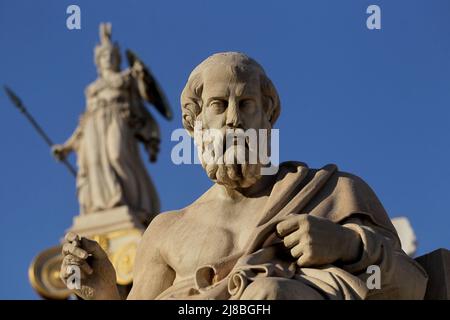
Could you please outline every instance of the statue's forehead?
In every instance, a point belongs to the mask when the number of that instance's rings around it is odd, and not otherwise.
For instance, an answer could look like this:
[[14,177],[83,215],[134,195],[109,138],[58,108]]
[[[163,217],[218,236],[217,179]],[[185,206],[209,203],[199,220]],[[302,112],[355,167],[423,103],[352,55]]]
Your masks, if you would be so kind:
[[229,94],[232,89],[237,95],[245,94],[255,94],[259,93],[259,73],[252,70],[236,72],[230,67],[214,67],[204,70],[202,76],[204,93],[213,94]]

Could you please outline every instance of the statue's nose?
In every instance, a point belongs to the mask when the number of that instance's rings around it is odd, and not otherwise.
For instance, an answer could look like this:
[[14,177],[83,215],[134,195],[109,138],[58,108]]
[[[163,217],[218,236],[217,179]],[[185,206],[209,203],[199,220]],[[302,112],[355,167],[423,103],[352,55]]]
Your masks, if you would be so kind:
[[237,127],[242,125],[238,108],[236,102],[232,101],[229,101],[227,110],[226,125],[230,127]]

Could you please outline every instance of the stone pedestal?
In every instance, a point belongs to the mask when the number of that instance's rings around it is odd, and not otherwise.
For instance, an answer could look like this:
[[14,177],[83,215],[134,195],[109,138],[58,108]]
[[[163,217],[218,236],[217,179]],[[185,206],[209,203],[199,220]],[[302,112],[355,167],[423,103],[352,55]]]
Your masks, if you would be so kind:
[[145,219],[149,216],[143,212],[138,212],[130,210],[127,206],[119,207],[103,211],[92,213],[75,216],[73,220],[73,224],[67,231],[67,232],[71,231],[86,237],[109,233],[114,231],[131,229],[146,230]]

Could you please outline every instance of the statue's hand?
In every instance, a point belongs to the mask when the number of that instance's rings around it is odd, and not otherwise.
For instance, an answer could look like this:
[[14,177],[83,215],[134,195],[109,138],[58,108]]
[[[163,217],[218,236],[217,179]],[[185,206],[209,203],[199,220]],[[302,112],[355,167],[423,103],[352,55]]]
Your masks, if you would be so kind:
[[62,145],[54,145],[51,147],[51,151],[53,155],[58,161],[62,161],[65,160],[68,155],[70,151],[66,146]]
[[137,60],[136,59],[131,67],[131,72],[134,78],[139,79],[143,79],[144,75],[144,70],[145,68],[141,62]]
[[289,249],[292,256],[297,260],[297,264],[301,267],[319,266],[333,263],[337,261],[348,262],[355,261],[358,257],[360,252],[361,240],[357,232],[351,229],[342,226],[327,219],[313,216],[306,214],[291,214],[284,220],[277,225],[277,231],[278,235],[283,241],[285,247]]
[[[116,275],[115,270],[107,255],[97,242],[80,236],[70,231],[65,237],[65,241],[63,245],[62,253],[64,257],[60,272],[60,276],[63,282],[79,296],[86,300],[94,300],[120,299],[116,283]],[[73,277],[79,277],[79,280]]]

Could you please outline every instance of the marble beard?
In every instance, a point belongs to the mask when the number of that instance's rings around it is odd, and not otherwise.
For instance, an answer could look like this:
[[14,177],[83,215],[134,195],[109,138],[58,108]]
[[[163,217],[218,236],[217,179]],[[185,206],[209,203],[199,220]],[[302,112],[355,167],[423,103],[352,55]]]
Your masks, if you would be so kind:
[[[228,134],[222,130],[215,135],[210,135],[206,134],[200,139],[194,139],[198,147],[199,158],[204,169],[211,180],[217,183],[231,188],[235,188],[239,187],[244,188],[251,186],[259,179],[262,165],[257,154],[257,149],[251,148],[248,137],[245,137],[242,129],[234,128],[229,128]],[[253,156],[256,161],[252,162],[249,159]],[[228,146],[227,139],[233,141]]]

